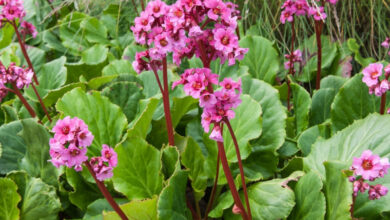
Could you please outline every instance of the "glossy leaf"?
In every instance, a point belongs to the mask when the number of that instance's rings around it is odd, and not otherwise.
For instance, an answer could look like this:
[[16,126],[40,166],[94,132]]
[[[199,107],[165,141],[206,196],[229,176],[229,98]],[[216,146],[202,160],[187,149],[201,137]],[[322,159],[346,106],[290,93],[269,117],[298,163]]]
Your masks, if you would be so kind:
[[2,150],[2,154],[0,157],[0,174],[5,174],[13,170],[17,170],[19,167],[19,161],[24,157],[26,150],[26,146],[23,138],[17,135],[22,129],[22,125],[19,121],[15,121],[8,124],[6,124],[0,127],[0,142]]
[[[140,201],[136,201],[136,200],[129,203],[124,204],[120,206],[123,211],[129,219],[134,220],[157,220],[157,197]],[[110,212],[104,212],[103,217],[104,220],[119,220],[121,219],[117,214],[116,212],[112,211]]]
[[11,180],[7,178],[0,178],[0,197],[2,198],[0,201],[0,219],[9,220],[18,220],[20,212],[17,206],[19,202],[21,199],[20,195],[17,192],[17,185]]
[[297,136],[307,128],[309,124],[309,114],[311,105],[311,101],[310,94],[302,87],[297,84],[293,83],[291,83],[292,94],[293,100],[293,105],[295,116],[295,120],[296,136]]
[[106,46],[98,44],[96,44],[96,45],[82,52],[81,57],[82,57],[81,60],[82,62],[88,65],[95,65],[103,62],[106,60],[108,52],[108,48]]

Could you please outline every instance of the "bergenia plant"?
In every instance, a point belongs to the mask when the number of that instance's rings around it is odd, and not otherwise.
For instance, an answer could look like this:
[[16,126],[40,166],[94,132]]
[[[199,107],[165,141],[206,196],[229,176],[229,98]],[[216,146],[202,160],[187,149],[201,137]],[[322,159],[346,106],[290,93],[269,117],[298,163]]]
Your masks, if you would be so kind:
[[354,206],[356,198],[359,192],[364,193],[368,190],[369,199],[374,200],[379,199],[384,196],[388,193],[388,189],[384,186],[380,184],[369,184],[369,182],[372,182],[379,178],[383,178],[387,174],[390,167],[389,158],[381,158],[377,155],[375,155],[369,150],[365,150],[360,157],[353,159],[352,167],[349,169],[353,171],[353,175],[349,177],[349,181],[353,183],[353,202],[350,210],[352,219],[354,216]]
[[[27,35],[31,35],[34,39],[37,35],[37,31],[35,26],[27,21],[23,20],[26,15],[26,13],[23,5],[23,1],[19,0],[2,0],[0,3],[1,10],[0,17],[0,28],[4,26],[7,22],[14,28],[21,50],[30,70],[31,70],[33,74],[33,78],[36,85],[39,85],[38,79],[31,60],[27,52],[26,47],[26,39]],[[38,98],[39,102],[49,121],[51,121],[51,118],[38,92],[33,82],[31,85],[37,98]]]
[[76,117],[74,119],[68,116],[63,119],[58,120],[55,126],[53,127],[52,132],[54,132],[54,137],[50,139],[50,154],[51,158],[49,161],[58,168],[61,166],[66,166],[77,171],[78,172],[82,170],[84,165],[91,174],[103,195],[112,207],[122,219],[128,219],[117,203],[115,201],[107,189],[104,184],[104,180],[111,178],[113,175],[113,168],[117,166],[117,155],[115,151],[107,145],[103,144],[100,156],[89,159],[87,155],[87,148],[91,145],[94,138],[93,134],[88,130],[88,126],[80,119]]
[[[202,114],[202,122],[205,132],[209,132],[210,123],[214,125],[210,138],[217,140],[220,157],[235,203],[244,219],[251,219],[251,215],[245,181],[245,177],[240,156],[238,145],[229,121],[234,115],[232,108],[236,107],[240,102],[241,85],[227,78],[219,84],[223,89],[214,92],[213,85],[218,84],[218,75],[212,73],[210,69],[210,63],[219,58],[222,64],[227,61],[229,65],[233,65],[244,57],[248,50],[239,46],[236,31],[238,32],[237,21],[240,17],[236,5],[230,2],[226,3],[220,0],[191,1],[181,0],[170,6],[159,0],[148,3],[145,10],[135,20],[135,24],[131,29],[134,34],[136,42],[148,48],[147,50],[136,54],[133,68],[139,73],[146,70],[153,70],[163,97],[165,117],[168,133],[169,144],[174,145],[173,129],[171,119],[169,105],[169,92],[167,72],[167,54],[172,52],[173,63],[180,65],[183,59],[195,56],[201,59],[204,68],[186,70],[181,76],[181,80],[173,84],[173,88],[179,84],[183,84],[185,93],[197,99],[204,110]],[[224,150],[222,134],[223,124],[227,124],[235,144],[240,170],[247,208],[245,209],[239,197],[229,168]],[[161,68],[163,73],[163,85],[160,81],[158,72]],[[214,197],[211,195],[211,204]],[[219,180],[217,175],[215,181]],[[219,169],[219,163],[216,168]]]

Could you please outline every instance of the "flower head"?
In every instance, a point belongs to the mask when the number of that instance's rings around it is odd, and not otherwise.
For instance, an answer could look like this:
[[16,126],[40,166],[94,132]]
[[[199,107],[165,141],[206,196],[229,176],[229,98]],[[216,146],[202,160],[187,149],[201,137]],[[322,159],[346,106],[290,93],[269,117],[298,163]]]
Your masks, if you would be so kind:
[[103,161],[108,163],[111,167],[116,167],[118,162],[117,159],[117,155],[115,151],[107,145],[103,144],[101,152],[102,158]]
[[379,177],[379,173],[383,168],[382,164],[380,162],[380,157],[377,155],[373,155],[371,151],[369,150],[365,150],[360,157],[356,158],[353,159],[352,168],[354,170],[354,174],[356,175],[360,175],[365,180],[373,180]]
[[373,64],[369,64],[365,69],[364,67],[363,72],[362,70],[364,76],[362,80],[368,87],[369,87],[373,86],[377,84],[379,78],[382,74],[383,65],[380,63],[371,63]]

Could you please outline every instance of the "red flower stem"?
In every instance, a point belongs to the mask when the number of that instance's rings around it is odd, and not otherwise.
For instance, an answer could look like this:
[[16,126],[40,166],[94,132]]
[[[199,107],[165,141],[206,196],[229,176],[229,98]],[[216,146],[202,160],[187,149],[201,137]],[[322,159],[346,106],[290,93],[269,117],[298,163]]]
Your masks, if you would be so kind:
[[227,126],[231,136],[232,137],[236,152],[236,157],[237,155],[238,162],[241,178],[245,200],[245,202],[247,206],[247,210],[249,217],[249,219],[252,219],[250,205],[248,196],[247,189],[245,181],[245,176],[239,149],[238,143],[234,132],[228,119],[226,117],[224,120]]
[[235,185],[234,180],[231,173],[228,163],[225,151],[223,142],[217,142],[219,153],[219,154],[224,172],[233,198],[236,205],[240,210],[240,214],[241,214],[244,220],[250,220],[244,208],[242,203]]
[[208,18],[205,22],[201,27],[202,30],[206,25],[212,21],[212,20]]
[[52,120],[43,102],[43,101],[40,96],[34,84],[32,83],[31,82],[32,89],[33,87],[34,92],[36,95],[43,109],[43,110],[47,117],[50,122],[52,122]]
[[381,99],[380,114],[382,114],[383,115],[385,111],[386,99],[386,93],[384,93],[383,95],[382,93]]
[[194,218],[192,219],[199,220],[200,218],[196,212],[193,208],[191,204],[187,198],[186,200],[186,204],[189,209],[190,209],[192,217]]
[[84,162],[85,165],[91,174],[95,181],[99,189],[108,202],[115,211],[120,217],[123,220],[128,220],[127,216],[124,213],[119,206],[112,197],[102,181],[98,180],[93,169],[87,160],[86,162]]
[[217,186],[218,182],[219,174],[220,160],[219,156],[219,152],[218,150],[217,162],[216,175],[213,187],[211,193],[210,197],[206,210],[205,214],[205,218],[203,219],[207,220],[208,219],[208,215],[213,205],[216,191]]
[[163,82],[164,86],[163,99],[164,108],[166,123],[168,135],[168,139],[169,143],[171,146],[175,146],[174,137],[174,131],[172,123],[171,115],[170,110],[170,106],[169,93],[168,82],[167,63],[166,57],[164,57],[162,61],[163,63]]
[[354,216],[354,207],[356,199],[356,197],[357,196],[353,195],[351,207],[350,209],[351,219],[354,219],[353,214]]
[[18,88],[15,83],[12,83],[13,90],[12,90],[18,97],[23,104],[26,108],[31,116],[34,118],[36,117],[36,113],[35,112],[28,102],[27,101],[23,96]]
[[144,1],[142,0],[140,0],[141,4],[141,7],[143,11],[145,10]]
[[[293,16],[293,19],[291,23],[292,25],[292,35],[291,40],[290,57],[290,64],[289,73],[290,75],[294,75],[295,74],[294,69],[294,65],[293,60],[294,56],[294,51],[295,35],[295,19]],[[287,96],[287,108],[289,112],[291,108],[290,104],[291,88],[291,87],[289,78],[287,76],[287,83],[288,87]]]
[[316,86],[316,90],[319,90],[320,88],[321,75],[322,57],[322,49],[321,38],[322,26],[323,22],[321,21],[315,21],[315,30],[317,45],[317,67]]
[[29,67],[34,73],[33,78],[34,78],[34,82],[38,85],[39,85],[38,79],[37,78],[36,73],[34,69],[31,61],[26,50],[25,46],[23,42],[20,34],[16,25],[15,21],[10,21],[10,22],[14,28],[16,34],[21,48],[21,50],[27,62]]
[[151,64],[152,69],[157,81],[158,85],[160,89],[160,91],[163,95],[164,94],[164,90],[163,88],[156,69],[154,66],[154,65]]
[[236,28],[236,33],[239,41],[241,38],[240,37],[240,33],[238,25]]

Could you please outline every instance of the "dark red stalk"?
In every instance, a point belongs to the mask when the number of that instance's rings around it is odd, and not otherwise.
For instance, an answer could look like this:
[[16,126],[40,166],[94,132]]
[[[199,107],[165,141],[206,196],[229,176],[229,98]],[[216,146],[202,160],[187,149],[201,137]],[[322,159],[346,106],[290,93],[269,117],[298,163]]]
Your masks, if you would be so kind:
[[[294,52],[295,34],[295,19],[293,16],[293,19],[291,23],[292,25],[292,35],[291,40],[290,57],[290,64],[289,73],[290,75],[294,75],[295,74],[294,67],[293,59],[294,57]],[[288,92],[287,93],[287,108],[289,112],[291,108],[290,104],[291,88],[291,87],[289,78],[287,77]]]
[[244,172],[239,148],[237,140],[233,130],[229,121],[226,117],[224,120],[227,126],[231,136],[232,137],[236,152],[236,154],[238,162],[241,178],[241,180],[243,188],[245,200],[247,206],[247,210],[249,217],[249,219],[252,219],[250,206],[249,199],[247,191],[247,189],[245,181],[245,176]]
[[36,95],[43,109],[43,110],[47,117],[50,122],[52,122],[52,120],[43,102],[43,101],[40,96],[34,84],[32,83],[31,82],[32,89],[33,87],[34,92]]
[[163,88],[156,69],[151,63],[151,67],[156,78],[159,88],[161,93],[164,94],[164,90]]
[[321,75],[322,57],[322,52],[321,35],[323,22],[321,21],[315,21],[315,30],[317,45],[317,67],[316,86],[316,90],[319,90],[320,88]]
[[108,202],[118,215],[119,215],[122,220],[128,220],[127,216],[124,213],[119,206],[112,197],[102,181],[98,180],[93,169],[87,160],[86,162],[84,162],[85,165],[88,169],[95,181],[99,189]]
[[219,156],[219,152],[218,151],[217,162],[216,175],[213,187],[211,193],[209,201],[206,209],[205,216],[205,220],[209,219],[208,218],[208,215],[213,205],[214,200],[217,186],[218,182],[219,174],[220,160]]
[[190,209],[192,217],[194,217],[192,218],[196,220],[200,219],[200,218],[196,212],[193,208],[191,204],[187,198],[186,200],[186,204],[189,209]]
[[382,93],[381,99],[380,114],[382,114],[383,115],[385,111],[386,99],[386,93],[384,93],[383,95]]
[[23,42],[20,34],[16,25],[15,21],[10,21],[10,22],[13,26],[19,42],[21,49],[22,52],[27,62],[29,67],[34,73],[33,78],[34,78],[34,82],[38,85],[39,85],[38,79],[37,78],[36,73],[34,69],[31,61],[26,50],[25,46]]
[[175,146],[174,139],[174,131],[172,123],[171,115],[170,110],[170,106],[169,93],[168,82],[167,63],[166,57],[164,57],[162,61],[163,63],[163,82],[164,88],[163,97],[163,101],[165,116],[167,129],[168,135],[168,139],[169,143],[171,146]]
[[351,207],[350,209],[351,219],[354,219],[353,214],[354,216],[354,207],[356,199],[356,197],[354,194],[353,197]]
[[35,112],[28,102],[27,101],[23,96],[18,88],[15,83],[12,83],[13,90],[12,90],[18,97],[23,104],[26,108],[31,116],[34,118],[36,117],[36,113]]
[[219,154],[224,172],[230,189],[232,195],[236,206],[240,209],[241,212],[240,213],[243,219],[245,220],[249,220],[249,218],[244,208],[242,203],[235,185],[234,180],[231,173],[228,163],[225,151],[223,142],[217,142],[219,153]]
[[141,7],[143,11],[145,10],[144,1],[142,0],[140,0],[141,4]]

